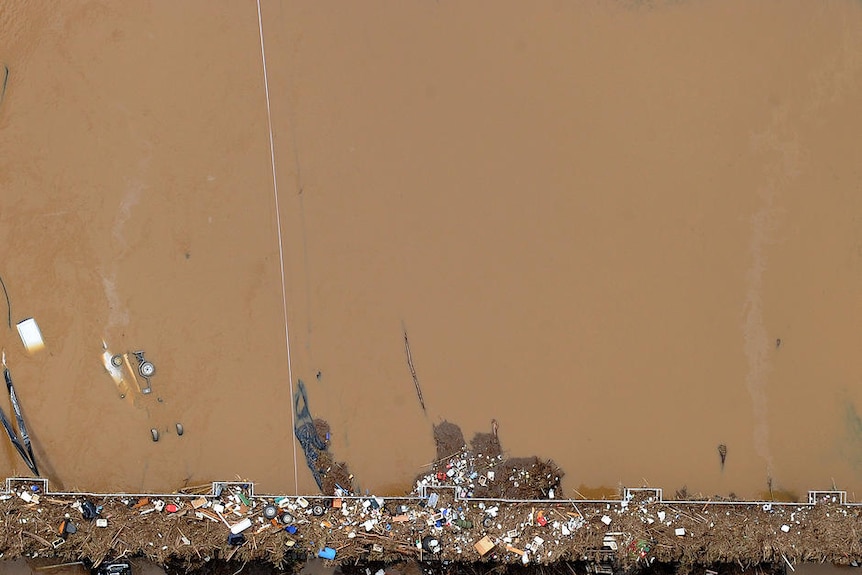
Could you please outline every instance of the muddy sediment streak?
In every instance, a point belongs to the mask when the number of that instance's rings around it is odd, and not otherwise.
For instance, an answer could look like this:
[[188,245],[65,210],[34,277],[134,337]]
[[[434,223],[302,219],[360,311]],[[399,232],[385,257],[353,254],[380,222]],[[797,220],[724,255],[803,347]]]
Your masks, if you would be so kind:
[[[468,446],[458,426],[445,421],[434,428],[439,457],[417,480],[417,489],[399,499],[349,495],[336,486],[336,495],[296,497],[252,496],[250,483],[227,483],[204,494],[179,494],[165,497],[89,496],[43,493],[38,485],[15,479],[0,502],[0,552],[3,558],[30,557],[52,558],[58,563],[82,560],[94,566],[119,558],[141,557],[166,567],[172,572],[233,573],[241,568],[295,571],[317,554],[334,555],[332,563],[348,574],[385,568],[387,573],[481,573],[540,572],[544,573],[631,572],[641,570],[691,572],[718,565],[725,574],[756,567],[767,572],[801,561],[828,561],[845,565],[862,559],[862,541],[853,533],[862,533],[862,510],[830,497],[813,504],[745,504],[716,497],[706,501],[662,501],[655,490],[634,490],[613,501],[563,500],[559,485],[562,472],[553,462],[533,457],[506,458],[496,432],[476,435]],[[321,463],[329,453],[321,448],[315,458],[323,485],[333,484],[347,468]],[[329,427],[319,419],[314,425],[319,439],[324,440]]]

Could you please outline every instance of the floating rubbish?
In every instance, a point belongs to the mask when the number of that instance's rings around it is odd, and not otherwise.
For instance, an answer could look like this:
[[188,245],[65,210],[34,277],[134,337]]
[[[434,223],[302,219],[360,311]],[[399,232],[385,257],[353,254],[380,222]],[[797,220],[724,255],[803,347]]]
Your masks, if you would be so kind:
[[514,553],[520,556],[524,556],[525,552],[508,544],[505,547],[508,552]]
[[132,353],[138,362],[138,374],[146,381],[146,386],[140,389],[143,394],[148,394],[152,392],[151,388],[150,379],[155,373],[155,366],[144,358],[145,351],[136,351]]
[[241,521],[235,524],[230,527],[231,533],[237,534],[242,532],[249,528],[252,524],[250,518],[246,518]]
[[406,328],[402,325],[404,337],[404,341],[408,367],[412,377],[419,401],[423,411],[426,411],[421,389],[419,383],[417,374],[414,366],[407,333]]
[[0,408],[0,420],[14,446],[29,468],[36,476],[40,476],[38,470],[31,444],[19,403],[14,388],[10,372],[5,361],[5,350],[2,354],[2,362],[4,370],[4,377],[18,428],[18,433],[16,433],[4,412]]
[[[0,284],[3,290],[7,304],[7,320],[8,326],[11,330],[12,324],[11,301],[8,294],[5,283],[0,275]],[[2,96],[0,96],[0,103],[2,103]],[[8,68],[7,73],[8,75]]]
[[129,563],[120,561],[118,561],[104,563],[100,565],[95,575],[132,575],[132,568]]
[[229,533],[227,540],[228,544],[232,546],[239,546],[245,543],[246,541],[244,534],[240,533]]
[[177,423],[176,426],[177,435],[181,437],[184,433],[184,428],[182,424],[181,423]]
[[268,505],[264,507],[263,514],[266,519],[270,520],[275,518],[278,514],[278,508],[273,505]]
[[0,76],[2,76],[2,79],[0,79],[0,106],[4,102],[5,96],[9,75],[9,67],[2,63],[0,70]]
[[[294,397],[294,434],[302,447],[306,458],[307,465],[319,489],[323,490],[323,479],[318,468],[317,463],[320,453],[326,450],[326,443],[320,438],[309,410],[307,394],[303,381],[299,379]],[[307,501],[303,507],[308,506]]]
[[[103,340],[102,363],[117,386],[122,398],[128,397],[131,390],[130,382],[133,382],[135,388],[142,394],[148,394],[152,392],[150,379],[155,373],[155,366],[145,358],[145,352],[139,351],[115,354],[109,351],[107,343]],[[130,355],[135,361],[137,366],[133,367]],[[140,383],[139,377],[144,380],[144,385]]]
[[317,517],[324,515],[325,511],[325,510],[324,506],[317,504],[313,506],[312,507],[312,514],[315,516],[319,516]]
[[723,471],[725,464],[725,462],[727,454],[727,448],[725,444],[720,444],[718,447],[718,452],[720,456],[721,468]]
[[98,511],[96,507],[92,502],[88,501],[84,501],[81,506],[81,510],[82,516],[85,520],[92,520],[96,518],[98,514]]
[[292,514],[286,512],[281,515],[280,520],[283,524],[287,525],[291,524],[294,520],[294,518]]
[[45,347],[43,338],[40,330],[34,318],[28,318],[18,323],[17,328],[25,348],[30,353],[34,353],[41,350]]
[[326,547],[318,552],[318,557],[325,559],[331,560],[335,559],[336,555],[336,550],[330,547]]
[[431,535],[424,537],[421,541],[421,548],[428,552],[435,553],[440,551],[440,547],[439,540]]
[[100,519],[96,519],[95,523],[96,527],[102,528],[106,528],[108,525],[108,520],[104,518],[98,518]]
[[65,520],[61,523],[61,527],[60,531],[62,535],[71,535],[77,533],[77,528],[75,524],[70,520]]
[[159,432],[157,429],[153,428],[151,430],[151,434],[153,442],[158,442],[159,438]]
[[490,552],[495,546],[492,540],[487,535],[474,544],[474,547],[479,554],[483,556]]

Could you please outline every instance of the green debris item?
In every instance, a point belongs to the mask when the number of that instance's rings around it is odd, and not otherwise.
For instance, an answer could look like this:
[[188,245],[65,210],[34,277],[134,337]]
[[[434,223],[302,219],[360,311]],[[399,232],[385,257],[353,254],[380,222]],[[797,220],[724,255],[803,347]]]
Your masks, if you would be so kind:
[[238,495],[244,505],[248,506],[252,505],[251,504],[248,498],[241,492],[239,492]]
[[458,518],[451,522],[459,527],[466,529],[470,529],[473,527],[473,523],[470,521]]

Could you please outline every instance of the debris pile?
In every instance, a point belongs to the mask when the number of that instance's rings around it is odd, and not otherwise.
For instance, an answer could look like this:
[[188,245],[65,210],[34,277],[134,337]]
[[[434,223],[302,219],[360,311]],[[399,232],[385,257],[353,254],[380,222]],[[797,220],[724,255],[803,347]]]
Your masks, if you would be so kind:
[[552,460],[544,461],[536,457],[504,458],[497,434],[497,424],[492,420],[492,434],[478,433],[471,441],[471,448],[467,446],[460,428],[451,422],[445,421],[433,427],[438,459],[432,465],[432,473],[417,478],[417,490],[433,486],[450,486],[454,488],[459,498],[491,498],[513,500],[551,499],[563,497],[560,485],[564,472]]
[[328,423],[321,419],[316,419],[311,416],[308,403],[307,393],[303,381],[299,380],[293,400],[295,412],[294,425],[294,434],[302,447],[305,455],[307,465],[321,492],[327,495],[332,495],[338,490],[345,492],[352,490],[352,475],[348,472],[346,463],[336,462],[328,448],[330,437],[330,429]]
[[[97,566],[111,560],[141,557],[190,572],[212,562],[265,563],[281,568],[299,564],[312,556],[346,565],[389,564],[405,560],[440,566],[479,563],[499,565],[581,565],[592,573],[611,573],[670,563],[683,573],[699,566],[735,564],[739,567],[789,565],[802,561],[829,561],[844,565],[862,559],[862,541],[853,534],[862,531],[862,511],[832,493],[805,503],[743,503],[719,499],[704,501],[663,501],[660,489],[625,489],[618,501],[564,500],[558,486],[562,472],[552,463],[533,458],[508,459],[503,457],[496,434],[479,434],[468,449],[457,426],[445,422],[434,429],[440,456],[404,498],[359,496],[336,484],[333,496],[255,496],[253,483],[214,482],[206,493],[134,497],[117,495],[93,496],[47,493],[47,480],[7,479],[7,492],[0,496],[0,557],[50,557],[60,562],[86,560]],[[329,428],[317,426],[318,436]],[[525,495],[535,497],[527,501],[516,498]]]
[[549,565],[562,562],[592,565],[594,570],[631,570],[658,564],[674,564],[684,572],[698,566],[733,563],[743,567],[824,560],[847,565],[862,558],[862,542],[852,534],[862,530],[860,509],[831,500],[802,504],[660,501],[653,496],[656,490],[631,490],[619,501],[546,500],[521,503],[467,500],[457,498],[455,489],[434,485],[419,487],[413,497],[397,499],[343,495],[329,498],[254,496],[252,484],[216,483],[208,496],[178,495],[166,497],[82,497],[44,493],[40,484],[21,482],[1,497],[0,557],[51,557],[60,562],[87,559],[97,566],[105,561],[141,556],[158,563],[197,569],[211,561],[266,562],[282,568],[315,556],[342,563],[394,562],[406,559],[436,564],[484,562],[499,564]]

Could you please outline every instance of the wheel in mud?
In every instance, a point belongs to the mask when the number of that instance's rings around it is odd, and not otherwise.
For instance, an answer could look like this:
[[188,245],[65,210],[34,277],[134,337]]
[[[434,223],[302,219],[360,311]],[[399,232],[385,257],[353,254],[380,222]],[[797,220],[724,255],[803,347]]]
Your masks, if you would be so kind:
[[139,367],[139,372],[142,376],[146,378],[150,377],[155,374],[155,369],[154,365],[150,362],[142,362]]
[[111,364],[115,367],[121,367],[123,363],[123,356],[120,354],[116,354],[111,357]]

